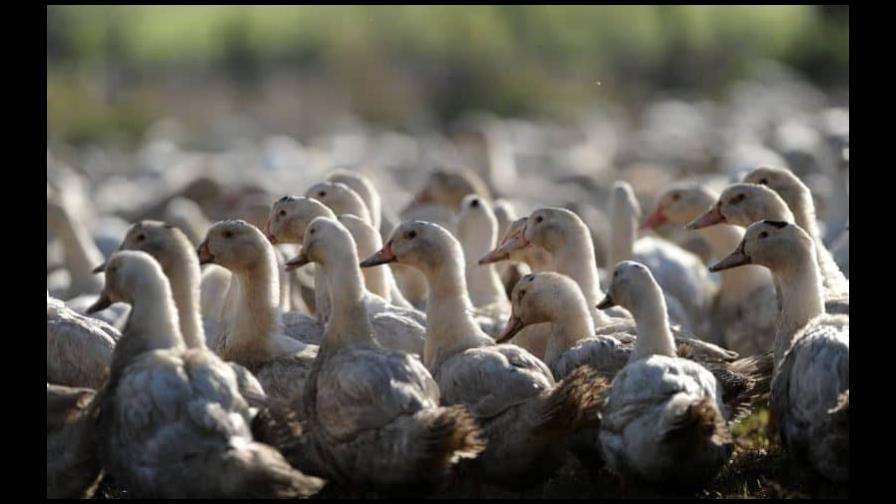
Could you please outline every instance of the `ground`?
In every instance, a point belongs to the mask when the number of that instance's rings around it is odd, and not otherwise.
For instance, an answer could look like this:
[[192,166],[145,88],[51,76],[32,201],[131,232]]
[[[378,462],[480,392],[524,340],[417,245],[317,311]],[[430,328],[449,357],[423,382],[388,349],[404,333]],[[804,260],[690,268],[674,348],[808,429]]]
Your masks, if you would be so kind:
[[[633,488],[622,488],[618,479],[606,469],[592,472],[571,455],[554,477],[543,484],[525,492],[513,492],[487,486],[481,488],[480,498],[644,498],[648,497],[737,498],[849,498],[849,487],[838,487],[793,464],[775,441],[770,441],[766,434],[768,410],[762,409],[731,427],[737,443],[731,460],[722,470],[719,475],[701,490],[689,493],[674,493],[657,489]],[[476,495],[470,484],[460,484],[430,497],[437,498],[472,498]],[[96,496],[104,499],[128,497],[126,491],[115,487],[111,478],[105,478]],[[313,498],[325,499],[359,497],[347,489],[329,486]],[[376,497],[372,493],[363,497]]]

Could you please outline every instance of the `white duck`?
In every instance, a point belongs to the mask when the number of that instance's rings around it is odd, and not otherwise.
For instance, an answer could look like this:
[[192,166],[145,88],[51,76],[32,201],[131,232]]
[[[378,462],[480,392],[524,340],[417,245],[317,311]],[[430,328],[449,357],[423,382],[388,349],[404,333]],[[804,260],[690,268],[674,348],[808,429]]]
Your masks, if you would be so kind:
[[[104,257],[86,229],[72,214],[64,202],[56,202],[47,200],[47,226],[59,240],[62,245],[65,269],[69,274],[70,282],[67,287],[53,292],[54,297],[63,298],[71,309],[82,314],[95,301],[102,287],[102,278],[92,274],[92,268],[103,261]],[[92,316],[119,328],[125,319],[128,311],[127,306],[118,304]]]
[[[512,296],[513,312],[497,342],[505,341],[518,331],[533,325],[548,324],[552,329],[548,337],[545,361],[558,381],[582,365],[589,365],[601,376],[611,380],[626,364],[633,350],[636,339],[634,328],[627,322],[611,324],[595,331],[589,307],[578,285],[568,276],[550,272],[525,275],[514,289]],[[763,399],[769,388],[773,364],[771,352],[755,357],[736,359],[722,349],[706,342],[672,332],[677,356],[698,362],[712,372],[721,384],[724,394],[722,399],[733,412],[746,413],[752,405]]]
[[51,297],[48,291],[47,298],[47,382],[72,387],[85,387],[96,389],[102,387],[108,376],[113,351],[120,334],[118,330],[103,321],[80,314],[67,307],[62,301]]
[[[301,197],[286,196],[275,202],[267,226],[268,239],[276,243],[286,243],[301,244],[306,230],[311,221],[318,217],[337,219],[333,211],[317,200]],[[390,303],[384,299],[370,292],[365,291],[365,303],[369,312],[373,314],[389,312],[411,319],[424,326],[426,322],[425,314],[414,308],[401,307]],[[317,308],[317,320],[321,323],[325,323],[329,318],[329,299],[327,291],[329,282],[326,277],[327,273],[321,268],[315,268],[314,276],[315,288],[315,304]]]
[[[179,328],[187,348],[199,349],[216,348],[216,333],[208,334],[199,313],[200,297],[199,287],[200,275],[200,265],[195,251],[186,235],[178,228],[160,221],[141,221],[130,227],[118,250],[138,250],[150,254],[160,265],[170,285],[178,314]],[[262,406],[266,400],[265,392],[259,382],[246,368],[235,362],[228,362],[237,377],[240,393],[252,406]],[[105,263],[94,269],[94,273],[104,271]]]
[[239,393],[233,369],[207,350],[187,348],[180,333],[170,287],[158,263],[147,254],[139,251],[123,251],[115,254],[107,264],[105,285],[99,304],[120,301],[133,305],[127,327],[115,351],[110,380],[98,398],[97,436],[104,468],[135,497],[183,498],[272,497],[299,497],[314,494],[324,485],[322,480],[306,476],[292,468],[276,450],[253,440],[250,429],[252,417],[249,405]]
[[[462,245],[466,263],[465,278],[470,291],[471,301],[476,308],[477,320],[486,332],[497,334],[498,324],[482,319],[483,315],[501,323],[510,313],[511,307],[500,278],[494,266],[489,262],[477,264],[474,260],[489,252],[495,247],[496,229],[496,220],[488,202],[475,194],[468,196],[463,200],[457,222],[458,238]],[[514,336],[512,343],[521,346],[537,357],[543,359],[550,327],[546,324],[527,329]]]
[[396,261],[417,268],[425,275],[430,285],[431,298],[427,304],[427,331],[424,363],[432,372],[442,393],[442,405],[465,404],[479,423],[488,441],[486,451],[475,461],[477,477],[509,487],[525,487],[539,483],[561,465],[564,448],[560,441],[568,434],[594,422],[602,383],[591,376],[592,370],[584,367],[557,385],[547,367],[527,351],[515,345],[496,345],[480,328],[471,315],[472,309],[464,276],[464,260],[461,246],[449,231],[435,224],[411,220],[396,228],[381,251],[361,263],[362,268]]
[[[741,183],[728,186],[721,194],[711,209],[687,225],[691,229],[697,229],[718,224],[731,224],[746,227],[755,222],[767,219],[776,221],[795,222],[794,215],[788,208],[783,199],[774,191],[763,185]],[[824,281],[826,310],[830,313],[849,313],[849,301],[848,284],[844,293],[844,287],[838,279],[843,277],[839,270],[835,272],[831,271],[831,282]],[[823,273],[826,269],[818,258],[825,254],[817,253],[816,258]],[[816,249],[824,247],[816,239]],[[780,306],[780,288],[775,281],[779,293],[778,300]]]
[[611,222],[611,244],[607,271],[612,270],[615,265],[624,260],[636,260],[646,265],[660,284],[666,297],[666,302],[670,308],[670,317],[675,321],[695,330],[703,332],[702,322],[706,317],[714,289],[703,263],[697,256],[668,241],[648,236],[637,239],[637,231],[642,212],[631,185],[623,181],[617,181],[611,194],[608,211]]
[[[722,271],[719,288],[713,301],[711,338],[742,355],[752,355],[771,350],[775,332],[775,323],[777,316],[777,300],[773,280],[767,269],[755,266]],[[703,185],[697,184],[677,184],[661,194],[654,210],[645,220],[642,228],[657,228],[667,223],[683,226],[697,218],[718,199],[718,195]],[[739,243],[743,235],[743,229],[734,225],[719,225],[699,229],[698,233],[709,245],[712,258],[722,258]]]
[[247,368],[255,375],[270,399],[276,406],[300,412],[301,399],[304,392],[304,384],[319,347],[286,336],[280,319],[277,265],[272,246],[256,227],[244,221],[220,221],[212,226],[198,250],[200,264],[216,263],[230,270],[239,288],[238,300],[220,324],[215,351],[223,360],[235,362]]
[[761,221],[751,225],[737,249],[729,256],[713,266],[712,270],[721,270],[747,264],[759,264],[771,269],[781,288],[782,307],[775,344],[776,367],[770,398],[771,407],[785,446],[798,459],[809,461],[818,472],[835,482],[849,482],[849,315],[832,315],[825,313],[822,281],[816,258],[817,241],[796,225],[781,221]]
[[[355,283],[354,274],[362,275],[357,263],[357,249],[351,235],[343,225],[335,226],[331,222],[339,222],[325,217],[320,217],[313,220],[306,229],[302,251],[299,256],[286,262],[286,267],[292,270],[314,261],[324,273],[329,286]],[[377,313],[369,313],[369,322],[375,338],[382,347],[411,354],[423,355],[426,328],[411,319],[389,311]],[[361,303],[365,305],[365,313],[370,293],[364,287],[362,278],[359,294]],[[332,313],[326,324],[343,322],[334,320]],[[331,304],[335,293],[331,293]],[[322,222],[315,226],[314,222]]]
[[616,266],[607,297],[599,304],[602,309],[619,303],[632,313],[638,325],[639,334],[628,364],[613,379],[609,396],[602,410],[600,440],[604,457],[611,469],[625,479],[632,478],[654,483],[681,486],[699,485],[713,478],[732,453],[733,442],[725,421],[726,409],[722,401],[722,389],[711,372],[695,362],[677,357],[661,290],[648,268],[634,261],[625,261]]
[[292,264],[299,265],[314,260],[327,269],[339,269],[340,275],[327,275],[333,313],[327,324],[320,351],[307,384],[306,416],[310,429],[307,452],[301,455],[299,466],[333,480],[359,488],[429,487],[441,483],[451,467],[463,458],[475,458],[484,448],[475,422],[463,406],[439,407],[439,387],[417,358],[407,353],[384,348],[378,342],[383,336],[375,336],[363,299],[364,288],[356,251],[348,230],[336,221],[321,216],[308,225],[302,253]]
[[[306,191],[305,197],[317,200],[324,204],[336,215],[354,215],[376,229],[380,229],[381,213],[379,197],[372,183],[358,175],[354,175],[349,172],[338,172],[328,177],[327,181],[314,185]],[[418,274],[412,270],[397,268],[390,289],[390,296],[383,296],[383,298],[397,305],[410,308],[414,307],[399,287],[400,283],[412,291],[419,291],[421,280]],[[321,295],[326,299],[326,291]]]
[[357,193],[364,203],[369,213],[370,219],[370,223],[378,233],[381,228],[381,201],[380,196],[373,183],[366,177],[360,173],[346,170],[336,170],[327,177],[327,181],[331,182],[344,184]]
[[763,166],[751,171],[744,179],[744,183],[753,183],[766,186],[773,190],[783,199],[794,216],[794,222],[808,233],[816,242],[818,263],[822,273],[825,288],[833,294],[841,297],[849,294],[849,282],[840,270],[830,252],[824,244],[817,225],[815,207],[810,189],[794,174],[786,169]]
[[494,248],[497,241],[498,223],[490,204],[484,199],[472,193],[462,200],[457,222],[457,236],[462,246],[466,262],[465,276],[469,291],[471,301],[475,307],[493,306],[496,313],[506,314],[511,309],[496,268],[490,264],[479,265],[475,261],[486,254]]

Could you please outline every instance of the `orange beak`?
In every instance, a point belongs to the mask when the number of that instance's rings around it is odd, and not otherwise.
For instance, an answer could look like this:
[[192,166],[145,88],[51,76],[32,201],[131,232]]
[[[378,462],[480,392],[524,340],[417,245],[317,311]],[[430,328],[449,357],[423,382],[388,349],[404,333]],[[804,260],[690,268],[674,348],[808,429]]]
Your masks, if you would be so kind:
[[206,238],[199,246],[197,250],[200,265],[214,263],[214,256],[209,249],[208,241]]
[[391,242],[389,242],[380,250],[360,263],[360,267],[365,268],[398,261],[397,258],[391,248]]
[[694,230],[710,226],[721,223],[726,223],[727,221],[720,211],[720,205],[716,204],[712,208],[702,215],[685,226],[687,229]]
[[641,230],[648,229],[655,229],[668,221],[667,217],[665,216],[663,208],[658,206],[645,220],[640,227]]

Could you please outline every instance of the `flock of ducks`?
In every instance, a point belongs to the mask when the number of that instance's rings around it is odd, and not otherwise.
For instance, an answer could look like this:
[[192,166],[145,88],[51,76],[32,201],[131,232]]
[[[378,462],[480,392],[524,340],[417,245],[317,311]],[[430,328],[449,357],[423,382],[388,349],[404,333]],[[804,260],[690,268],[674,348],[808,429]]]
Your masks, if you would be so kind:
[[[328,484],[358,492],[434,492],[463,479],[519,491],[545,482],[572,453],[591,469],[605,466],[623,481],[666,487],[699,487],[715,477],[733,454],[732,421],[766,404],[784,446],[795,461],[835,483],[849,483],[849,330],[848,229],[827,244],[818,227],[811,189],[789,169],[761,166],[722,190],[702,183],[678,182],[655,195],[655,206],[645,216],[630,184],[619,180],[605,194],[608,241],[595,239],[595,226],[567,207],[537,206],[521,215],[514,200],[494,199],[480,177],[466,170],[436,170],[401,213],[360,170],[330,171],[301,196],[241,200],[241,219],[211,220],[206,188],[155,206],[156,218],[137,218],[104,253],[78,217],[77,202],[48,189],[48,233],[59,241],[65,275],[47,273],[47,497],[81,497],[94,492],[105,474],[134,497],[309,497]],[[670,229],[703,239],[707,255],[653,233]]]

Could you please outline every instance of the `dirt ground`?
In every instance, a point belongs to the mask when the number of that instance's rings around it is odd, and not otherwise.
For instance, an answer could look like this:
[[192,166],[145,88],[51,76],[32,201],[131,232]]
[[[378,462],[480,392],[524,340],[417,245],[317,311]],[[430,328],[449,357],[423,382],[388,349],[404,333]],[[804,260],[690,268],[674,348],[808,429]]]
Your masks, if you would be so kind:
[[[484,485],[479,492],[480,498],[515,498],[538,499],[575,498],[701,498],[709,499],[728,498],[849,498],[849,488],[834,485],[791,462],[778,443],[771,441],[766,434],[768,414],[763,408],[731,427],[736,440],[735,451],[730,461],[706,487],[695,492],[677,493],[655,488],[623,488],[618,478],[606,469],[591,470],[570,455],[556,475],[543,484],[523,492],[514,492]],[[476,492],[471,484],[463,481],[447,490],[425,497],[432,498],[476,498]],[[361,497],[375,498],[380,496],[372,494],[357,495],[346,489],[329,485],[313,498],[322,499]],[[111,478],[105,478],[95,498],[106,499],[127,497],[127,491],[116,487]]]

